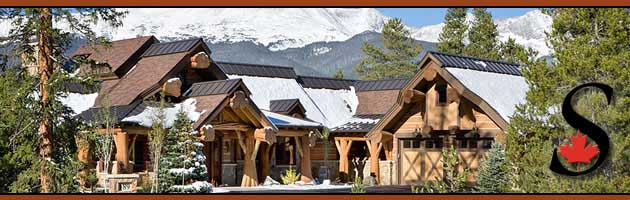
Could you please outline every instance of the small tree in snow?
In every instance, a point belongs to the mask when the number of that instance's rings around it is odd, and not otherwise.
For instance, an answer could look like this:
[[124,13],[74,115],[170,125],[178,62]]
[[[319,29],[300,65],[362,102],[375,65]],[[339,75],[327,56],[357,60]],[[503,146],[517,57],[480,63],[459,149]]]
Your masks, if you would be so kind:
[[475,192],[488,193],[497,193],[504,192],[509,190],[509,179],[508,170],[505,159],[505,152],[500,144],[494,143],[488,154],[488,157],[484,161],[480,167],[479,174],[477,178],[477,185],[475,188]]
[[164,146],[165,154],[160,163],[159,176],[161,178],[160,189],[161,192],[192,193],[205,193],[211,191],[211,185],[207,181],[208,177],[207,170],[205,163],[206,158],[203,152],[203,144],[197,141],[198,133],[192,129],[192,122],[184,111],[180,110],[172,127],[169,131],[164,142]]
[[167,132],[165,128],[165,120],[166,115],[164,111],[164,105],[165,103],[164,96],[162,93],[162,98],[160,98],[159,108],[155,111],[151,117],[152,125],[152,130],[148,133],[149,139],[149,147],[151,154],[151,160],[154,174],[152,179],[152,183],[151,190],[152,193],[159,192],[160,181],[159,172],[158,174],[162,152],[163,143]]
[[[109,174],[110,166],[111,159],[115,145],[114,138],[114,130],[115,118],[114,120],[115,113],[112,113],[110,108],[108,99],[106,99],[104,105],[97,114],[97,120],[93,126],[92,124],[92,131],[89,137],[91,141],[93,141],[95,148],[94,154],[99,160],[102,165],[103,171],[102,171],[105,175]],[[109,186],[109,179],[106,177],[104,186],[105,192],[108,192]]]

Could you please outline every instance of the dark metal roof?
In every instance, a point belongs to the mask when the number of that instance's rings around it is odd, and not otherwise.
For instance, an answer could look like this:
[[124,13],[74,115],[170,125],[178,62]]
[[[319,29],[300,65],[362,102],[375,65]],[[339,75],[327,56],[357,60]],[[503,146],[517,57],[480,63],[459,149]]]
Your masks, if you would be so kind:
[[98,92],[98,87],[94,86],[89,86],[74,82],[64,82],[63,84],[63,88],[67,90],[69,92],[73,93],[88,94]]
[[286,112],[291,111],[288,109],[290,109],[296,104],[300,104],[299,99],[282,99],[280,100],[274,100],[270,101],[270,111],[278,113],[279,112]]
[[109,107],[109,110],[105,110],[105,107],[94,107],[87,110],[79,114],[78,117],[86,121],[93,122],[102,121],[105,114],[109,114],[111,116],[115,123],[122,121],[125,117],[140,114],[147,107],[142,101],[137,101],[129,105],[113,106]]
[[218,66],[227,74],[236,75],[259,76],[262,77],[271,77],[286,78],[295,79],[298,77],[292,67],[279,66],[263,65],[253,64],[235,63],[221,62],[217,62]]
[[142,55],[142,57],[145,57],[161,55],[177,53],[189,51],[198,43],[203,41],[200,39],[191,39],[187,40],[183,40],[170,42],[158,43],[152,44]]
[[303,87],[308,88],[314,88],[318,89],[322,88],[331,89],[348,89],[353,85],[356,80],[342,79],[328,78],[322,77],[300,76],[298,76],[298,81]]
[[386,90],[398,90],[403,88],[409,79],[387,79],[383,80],[374,80],[356,81],[355,86],[357,91],[365,91]]
[[500,61],[484,59],[462,56],[460,56],[438,52],[428,52],[435,57],[440,62],[443,64],[443,67],[449,67],[467,69],[489,72],[522,76],[520,69],[518,64],[509,63]]
[[[342,125],[335,127],[334,127],[330,130],[333,132],[342,132],[351,133],[364,132],[366,133],[370,131],[378,122],[378,121],[367,122],[365,121],[350,121]],[[379,120],[385,115],[379,114],[371,114],[369,115],[355,115],[354,118],[363,119]]]
[[184,94],[184,96],[191,97],[208,95],[223,94],[231,93],[241,82],[241,79],[228,79],[226,80],[211,81],[194,83]]

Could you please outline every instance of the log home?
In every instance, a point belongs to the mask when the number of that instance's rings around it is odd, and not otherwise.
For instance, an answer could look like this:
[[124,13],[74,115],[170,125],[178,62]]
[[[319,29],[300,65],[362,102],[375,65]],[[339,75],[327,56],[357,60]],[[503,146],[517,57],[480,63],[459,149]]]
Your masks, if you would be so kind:
[[[214,61],[206,44],[200,39],[164,42],[150,36],[116,41],[111,46],[81,47],[73,56],[93,61],[80,68],[80,75],[96,74],[100,81],[100,88],[91,109],[72,109],[87,121],[95,121],[104,110],[114,115],[116,144],[113,166],[108,176],[113,181],[109,186],[112,191],[127,189],[152,173],[147,143],[151,123],[148,119],[162,97],[167,103],[167,113],[182,109],[188,111],[194,128],[203,135],[198,139],[205,144],[204,150],[210,182],[217,186],[227,185],[256,186],[268,176],[278,180],[282,171],[290,167],[298,169],[304,182],[327,179],[351,182],[355,176],[373,176],[380,185],[423,183],[442,175],[439,152],[453,143],[466,166],[475,170],[492,142],[502,139],[515,105],[523,101],[527,87],[517,65],[495,61],[430,52],[420,61],[417,73],[412,78],[368,81],[298,76],[292,67]],[[93,168],[101,169],[87,147],[81,147],[79,158]],[[328,141],[320,140],[329,129]]]

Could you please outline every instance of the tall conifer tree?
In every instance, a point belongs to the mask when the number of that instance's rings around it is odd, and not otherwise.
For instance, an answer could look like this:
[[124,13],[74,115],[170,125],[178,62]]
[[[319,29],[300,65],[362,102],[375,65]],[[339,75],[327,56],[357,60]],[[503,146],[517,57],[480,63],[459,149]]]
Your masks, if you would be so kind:
[[452,54],[461,55],[464,51],[465,46],[464,41],[468,27],[466,20],[467,8],[449,8],[445,16],[445,25],[442,29],[442,31],[439,36],[437,47],[439,51]]
[[480,58],[491,59],[495,60],[499,59],[498,52],[498,47],[497,36],[498,38],[497,26],[494,24],[491,13],[484,8],[474,8],[473,11],[474,21],[472,24],[468,34],[468,38],[470,43],[466,46],[465,53],[468,56]]
[[385,49],[382,49],[373,44],[368,43],[364,43],[362,49],[366,57],[362,59],[358,66],[355,67],[355,70],[362,79],[369,80],[393,78],[408,77],[412,76],[416,71],[417,65],[413,63],[413,59],[422,51],[422,46],[411,38],[409,32],[400,19],[394,18],[386,22],[382,30],[382,40]]

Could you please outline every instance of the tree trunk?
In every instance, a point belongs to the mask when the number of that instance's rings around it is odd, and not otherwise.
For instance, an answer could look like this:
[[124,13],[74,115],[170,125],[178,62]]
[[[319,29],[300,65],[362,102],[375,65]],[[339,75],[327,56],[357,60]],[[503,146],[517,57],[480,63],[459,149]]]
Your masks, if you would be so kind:
[[41,156],[44,163],[41,166],[40,172],[41,192],[46,193],[50,192],[50,186],[51,178],[48,171],[49,166],[46,165],[51,161],[53,148],[51,143],[52,125],[52,118],[50,115],[50,95],[47,90],[48,83],[54,68],[52,58],[51,60],[52,52],[52,17],[50,8],[42,8],[40,11],[40,23],[38,29],[39,34],[38,49],[38,72],[40,77],[39,86],[40,108],[42,112],[38,131],[40,138],[40,143],[39,147]]

